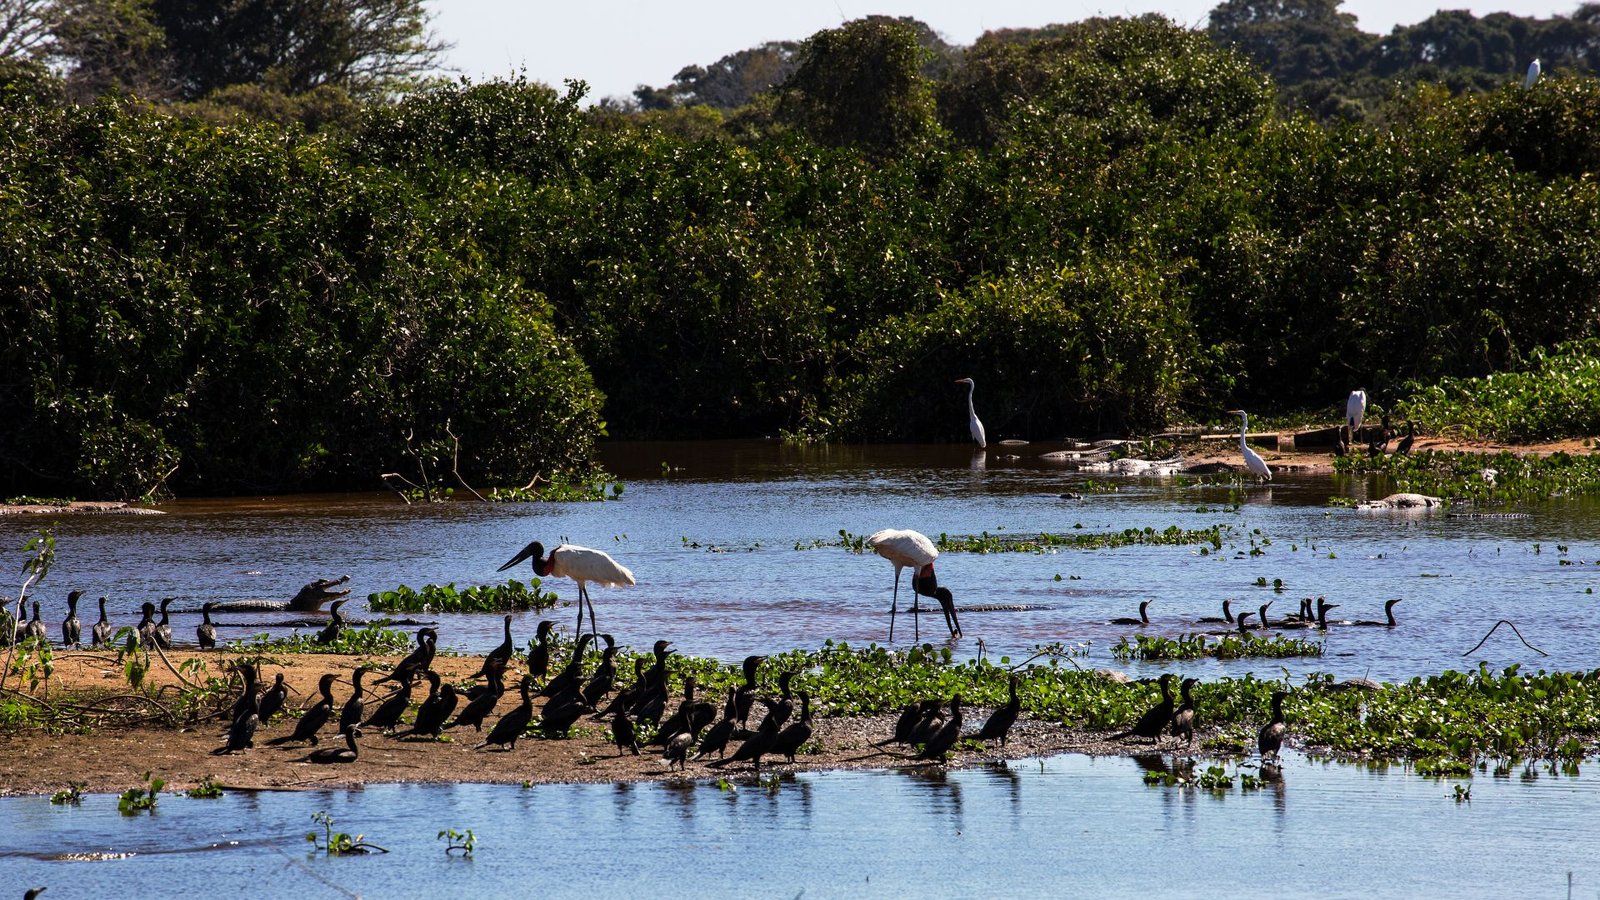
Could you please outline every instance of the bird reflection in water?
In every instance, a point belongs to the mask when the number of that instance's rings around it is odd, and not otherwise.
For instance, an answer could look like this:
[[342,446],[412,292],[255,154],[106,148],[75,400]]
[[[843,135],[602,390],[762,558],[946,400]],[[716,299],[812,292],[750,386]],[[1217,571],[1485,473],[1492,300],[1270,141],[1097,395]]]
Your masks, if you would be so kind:
[[953,829],[958,832],[963,830],[964,808],[961,783],[957,778],[952,778],[949,771],[941,767],[903,769],[907,778],[929,798],[929,813],[948,816],[952,821]]

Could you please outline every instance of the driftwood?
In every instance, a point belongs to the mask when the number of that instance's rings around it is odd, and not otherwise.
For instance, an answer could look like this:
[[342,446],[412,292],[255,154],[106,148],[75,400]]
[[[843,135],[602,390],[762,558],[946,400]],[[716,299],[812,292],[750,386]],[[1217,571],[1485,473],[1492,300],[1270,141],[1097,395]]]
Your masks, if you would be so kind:
[[1474,647],[1462,654],[1462,656],[1467,656],[1479,649],[1502,624],[1510,627],[1524,645],[1543,656],[1550,655],[1527,642],[1515,625],[1508,620],[1500,619]]

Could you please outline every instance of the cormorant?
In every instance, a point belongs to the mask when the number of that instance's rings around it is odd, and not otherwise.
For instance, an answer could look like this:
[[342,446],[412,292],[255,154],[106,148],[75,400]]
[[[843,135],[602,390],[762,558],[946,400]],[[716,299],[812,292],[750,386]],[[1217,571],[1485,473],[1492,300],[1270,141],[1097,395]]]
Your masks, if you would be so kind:
[[439,736],[445,722],[458,704],[458,698],[454,685],[442,684],[440,676],[436,672],[429,671],[424,674],[430,684],[430,693],[419,708],[412,728],[405,732],[397,734],[396,737],[418,734],[426,736]]
[[1189,677],[1183,679],[1180,686],[1181,704],[1172,719],[1170,733],[1175,737],[1184,736],[1186,745],[1192,745],[1195,731],[1196,704],[1192,694],[1192,687],[1199,682],[1196,678]]
[[315,642],[320,645],[328,645],[336,642],[344,628],[345,622],[340,609],[349,598],[341,598],[333,602],[329,608],[330,618],[328,622],[318,633],[315,638]]
[[141,647],[147,650],[156,646],[156,642],[154,614],[156,608],[154,603],[147,601],[141,605],[142,617],[128,641],[130,650]]
[[162,600],[160,604],[160,621],[156,624],[154,632],[157,645],[163,650],[170,650],[172,646],[172,631],[169,616],[169,608],[176,598],[168,597]]
[[646,663],[642,657],[635,657],[633,661],[633,681],[628,687],[620,690],[608,705],[595,714],[594,719],[599,720],[604,719],[619,710],[630,710],[643,687],[643,675]]
[[1347,621],[1335,621],[1331,623],[1327,620],[1327,612],[1332,609],[1338,608],[1341,604],[1330,604],[1322,597],[1317,598],[1317,620],[1319,629],[1326,630],[1330,624],[1337,625],[1346,625],[1351,624]]
[[996,709],[982,727],[977,738],[984,741],[999,740],[1002,747],[1006,745],[1009,731],[1015,723],[1020,713],[1021,706],[1017,691],[1019,676],[1013,672],[1009,679],[1009,700],[1006,704]]
[[341,733],[347,732],[361,723],[365,714],[365,700],[362,679],[367,670],[365,666],[357,668],[353,673],[353,693],[342,708],[339,721],[339,729]]
[[27,630],[24,640],[40,646],[48,646],[48,635],[46,627],[41,618],[41,602],[34,599],[32,606],[32,618],[26,625]]
[[782,730],[773,743],[770,752],[783,754],[790,763],[794,763],[796,753],[813,735],[813,727],[808,692],[802,689],[799,693],[801,700],[801,712],[800,719]]
[[229,731],[226,745],[213,751],[213,755],[230,754],[254,746],[253,738],[259,724],[258,699],[252,690],[247,696],[247,703],[232,722]]
[[539,691],[540,696],[555,697],[568,692],[579,692],[582,682],[582,670],[586,647],[593,639],[594,635],[587,633],[578,635],[571,657],[566,666]]
[[1258,737],[1258,746],[1263,762],[1270,753],[1275,759],[1279,757],[1279,752],[1287,731],[1282,705],[1287,693],[1279,691],[1271,695],[1272,720],[1260,730]]
[[203,619],[201,624],[197,626],[197,639],[199,648],[203,650],[216,649],[216,629],[210,618],[210,613],[213,607],[213,603],[207,602],[203,605],[202,612]]
[[1143,626],[1149,624],[1147,612],[1148,605],[1153,601],[1147,600],[1139,602],[1139,616],[1137,619],[1126,617],[1121,617],[1111,620],[1106,624]]
[[614,715],[611,728],[613,740],[619,750],[618,757],[622,756],[630,748],[634,755],[640,755],[640,751],[633,721],[629,718],[626,709],[619,707]]
[[575,687],[549,699],[540,714],[540,729],[548,734],[565,736],[572,726],[586,712],[593,712],[583,705],[581,695]]
[[768,657],[760,655],[746,656],[743,662],[744,683],[737,688],[735,703],[736,718],[741,729],[747,727],[747,721],[756,696],[758,671],[760,666]]
[[481,731],[481,726],[486,717],[491,713],[504,692],[504,687],[501,672],[492,668],[488,674],[488,684],[483,692],[471,700],[462,710],[454,721],[442,727],[449,728],[470,724],[476,731]]
[[755,734],[745,741],[732,755],[710,763],[709,767],[718,768],[737,762],[752,761],[758,774],[762,755],[769,753],[779,734],[779,728],[770,717],[763,720]]
[[494,663],[504,663],[508,665],[515,648],[511,632],[512,615],[508,614],[504,616],[504,637],[502,643],[496,647],[485,657],[478,673],[473,676],[475,678],[484,677],[489,666]]
[[537,679],[543,679],[548,677],[551,647],[550,639],[553,628],[553,622],[546,620],[542,620],[538,623],[536,635],[536,643],[531,643],[527,657],[529,675]]
[[373,686],[390,681],[412,682],[424,672],[430,669],[437,649],[437,631],[429,626],[418,629],[416,638],[418,646],[387,675],[373,682]]
[[695,760],[703,758],[715,751],[720,757],[725,755],[725,749],[737,723],[737,688],[729,687],[722,717],[706,732],[697,749]]
[[98,601],[100,615],[99,620],[92,629],[92,647],[109,646],[113,635],[113,629],[109,621],[106,611],[106,597],[102,596]]
[[501,717],[486,739],[473,749],[479,749],[488,745],[504,746],[509,750],[514,750],[516,741],[526,729],[532,719],[533,713],[530,691],[533,682],[531,677],[524,676],[520,682],[521,703],[516,707]]
[[893,734],[888,738],[872,746],[880,747],[893,743],[910,744],[922,723],[937,713],[942,704],[939,699],[912,702],[904,708],[895,725]]
[[962,722],[960,693],[952,696],[950,714],[946,719],[944,725],[925,742],[922,749],[915,758],[921,760],[943,760],[946,754],[955,744],[959,738]]
[[601,660],[593,674],[580,690],[585,706],[597,707],[599,702],[612,688],[615,682],[616,670],[615,661],[616,645],[614,637],[609,634],[601,634],[600,638],[605,642],[606,646],[602,653]]
[[277,672],[273,685],[263,694],[259,704],[258,714],[261,724],[269,724],[271,719],[281,711],[286,701],[288,690],[283,672]]
[[942,700],[935,699],[926,702],[924,709],[924,715],[916,723],[912,729],[905,743],[912,745],[924,744],[943,728],[946,718]]
[[334,673],[325,673],[319,680],[320,701],[299,718],[292,734],[272,739],[268,743],[274,745],[295,741],[309,741],[313,746],[319,743],[317,733],[331,718],[334,705],[332,686],[338,676]]
[[305,756],[297,759],[296,762],[307,762],[315,764],[339,764],[356,762],[359,757],[359,751],[356,740],[362,733],[361,727],[355,727],[343,733],[346,743],[345,747],[320,748],[312,751]]
[[488,678],[484,684],[472,686],[465,691],[464,695],[470,702],[488,693],[502,690],[492,687],[497,682],[503,685],[504,677],[508,663],[504,661],[498,661],[490,666]]
[[1272,627],[1269,621],[1267,611],[1274,601],[1269,600],[1258,608],[1258,612],[1260,620],[1259,630],[1267,630]]
[[1197,620],[1197,624],[1232,624],[1234,621],[1234,617],[1231,611],[1231,598],[1222,600],[1223,617],[1202,617]]
[[1395,450],[1396,455],[1402,455],[1409,454],[1413,446],[1415,438],[1415,431],[1414,422],[1407,420],[1407,435],[1401,439]]
[[1348,623],[1355,626],[1380,626],[1393,628],[1397,626],[1397,622],[1392,611],[1395,604],[1402,602],[1402,598],[1395,598],[1385,602],[1385,612],[1387,621],[1362,620]]
[[66,647],[77,648],[81,643],[81,624],[77,614],[78,600],[84,592],[80,590],[74,590],[68,593],[67,602],[70,610],[62,625],[63,643]]
[[767,701],[768,711],[757,731],[771,723],[774,733],[781,729],[793,713],[793,703],[791,691],[791,681],[795,673],[791,671],[786,671],[779,674],[780,698],[774,701]]
[[[1110,736],[1107,740],[1116,740],[1133,737],[1150,739],[1154,743],[1158,743],[1161,734],[1167,729],[1173,714],[1173,700],[1170,689],[1170,683],[1174,676],[1172,673],[1163,673],[1158,680],[1162,700],[1141,716],[1132,729]],[[1250,613],[1243,613],[1238,617],[1242,621]]]
[[693,737],[687,731],[680,731],[667,742],[663,753],[662,760],[668,762],[668,770],[670,771],[676,765],[680,770],[686,767],[689,749],[693,744]]
[[362,724],[364,728],[372,728],[382,730],[396,728],[405,712],[410,708],[413,685],[411,681],[402,681],[399,688],[374,711]]
[[232,706],[230,712],[230,721],[235,720],[241,716],[246,709],[258,709],[257,702],[258,673],[255,665],[248,663],[241,663],[236,667],[241,675],[243,682],[241,693]]

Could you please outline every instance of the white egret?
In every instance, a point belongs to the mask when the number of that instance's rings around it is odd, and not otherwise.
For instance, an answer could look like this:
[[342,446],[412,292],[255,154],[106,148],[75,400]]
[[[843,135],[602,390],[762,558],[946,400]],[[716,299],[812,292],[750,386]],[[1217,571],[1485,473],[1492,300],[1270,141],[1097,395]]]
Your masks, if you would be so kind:
[[972,439],[980,449],[986,448],[985,430],[980,420],[976,415],[973,400],[975,389],[975,382],[970,378],[957,379],[954,383],[965,383],[969,388],[968,400],[969,426]]
[[1540,76],[1542,69],[1539,58],[1535,58],[1530,64],[1528,68],[1524,83],[1524,89],[1528,89],[1534,86]]
[[[961,635],[951,592],[946,588],[938,587],[932,566],[939,554],[932,541],[924,535],[914,530],[884,529],[870,535],[866,541],[874,551],[895,564],[895,585],[891,611],[890,641],[892,642],[895,619],[897,612],[898,582],[902,568],[913,568],[913,590],[918,594],[931,597],[939,601],[952,637]],[[920,622],[914,615],[914,637],[920,640]]]
[[1346,410],[1347,422],[1351,430],[1351,441],[1356,440],[1356,434],[1361,427],[1367,406],[1367,396],[1364,389],[1358,389],[1351,392],[1347,400]]
[[1271,471],[1261,456],[1248,446],[1246,439],[1246,435],[1248,427],[1248,414],[1242,410],[1234,410],[1229,413],[1240,415],[1242,419],[1240,442],[1240,448],[1247,468],[1261,480],[1271,480]]
[[592,605],[586,590],[586,583],[591,582],[607,586],[630,586],[637,584],[634,575],[605,552],[576,545],[562,544],[545,556],[542,542],[534,541],[497,570],[504,571],[530,558],[535,572],[540,577],[567,577],[577,582],[579,589],[577,632],[581,634],[584,605],[588,604],[592,631],[597,631]]

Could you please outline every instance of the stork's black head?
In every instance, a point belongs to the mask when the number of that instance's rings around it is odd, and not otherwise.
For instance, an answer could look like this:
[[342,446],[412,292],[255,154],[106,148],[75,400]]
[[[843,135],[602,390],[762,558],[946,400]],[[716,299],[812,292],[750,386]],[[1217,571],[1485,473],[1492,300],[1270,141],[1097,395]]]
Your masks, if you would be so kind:
[[541,569],[544,562],[544,548],[541,542],[533,541],[510,560],[501,566],[497,571],[505,571],[530,558],[534,559],[534,567],[536,571]]

